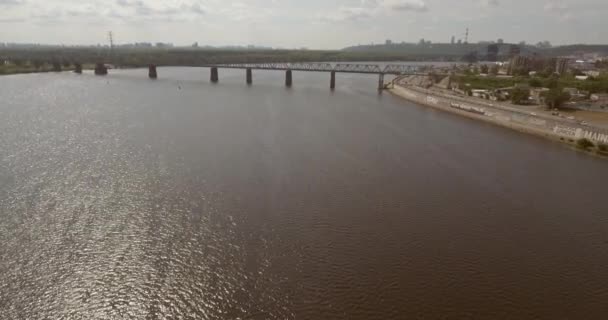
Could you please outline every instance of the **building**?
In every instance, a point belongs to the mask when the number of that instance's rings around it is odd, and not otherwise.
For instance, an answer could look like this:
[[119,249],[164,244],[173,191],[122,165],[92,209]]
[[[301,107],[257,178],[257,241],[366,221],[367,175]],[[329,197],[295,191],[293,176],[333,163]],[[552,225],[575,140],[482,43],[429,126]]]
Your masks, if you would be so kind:
[[545,103],[545,94],[551,89],[547,88],[532,88],[530,91],[530,100],[539,105],[544,105]]
[[527,57],[518,55],[510,59],[508,70],[508,74],[511,75],[521,70],[528,72],[528,71],[530,67],[530,61],[531,59]]
[[573,101],[581,101],[586,100],[589,95],[589,92],[583,91],[581,91],[576,88],[564,88],[563,91],[564,92],[569,94],[571,98],[570,100]]
[[566,73],[568,70],[569,63],[569,59],[565,58],[557,58],[555,61],[555,72],[560,75]]
[[582,71],[582,73],[590,77],[599,77],[601,73],[599,72],[601,71],[593,70],[589,70],[587,71]]
[[490,92],[487,90],[478,89],[475,89],[471,90],[471,92],[472,96],[475,97],[485,99],[490,99]]
[[591,94],[590,99],[594,102],[607,102],[608,104],[608,94]]
[[498,59],[499,50],[499,46],[496,44],[491,44],[487,46],[487,61],[494,62],[496,62]]
[[521,50],[520,46],[513,44],[512,44],[509,49],[509,56],[511,59],[516,56],[518,56],[521,54]]
[[603,110],[608,108],[608,94],[592,94],[590,97],[593,105],[597,108],[601,109]]

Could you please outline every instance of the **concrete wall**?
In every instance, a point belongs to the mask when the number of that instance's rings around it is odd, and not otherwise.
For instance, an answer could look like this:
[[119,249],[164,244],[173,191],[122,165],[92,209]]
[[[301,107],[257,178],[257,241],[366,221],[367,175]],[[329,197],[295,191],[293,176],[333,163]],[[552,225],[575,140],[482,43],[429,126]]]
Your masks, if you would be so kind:
[[580,126],[574,122],[546,116],[534,116],[524,112],[520,112],[512,109],[499,106],[494,107],[486,103],[477,103],[466,98],[452,97],[436,93],[422,88],[414,87],[406,87],[399,85],[395,85],[391,92],[408,100],[435,108],[507,127],[517,130],[557,138],[562,138],[575,140],[583,138],[586,138],[596,143],[603,143],[608,144],[608,131],[603,129]]

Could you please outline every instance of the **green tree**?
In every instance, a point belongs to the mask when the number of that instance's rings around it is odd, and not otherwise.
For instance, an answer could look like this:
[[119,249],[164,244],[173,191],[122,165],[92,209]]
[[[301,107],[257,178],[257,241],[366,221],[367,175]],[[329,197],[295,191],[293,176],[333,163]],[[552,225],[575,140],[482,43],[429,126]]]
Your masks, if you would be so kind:
[[529,71],[527,68],[523,67],[517,67],[512,69],[512,75],[519,76],[527,76],[529,75]]
[[32,65],[37,69],[35,70],[39,70],[44,64],[44,61],[37,59],[35,59],[31,61]]
[[498,75],[499,71],[499,66],[495,64],[495,65],[492,66],[489,71],[489,74],[494,75]]
[[24,65],[25,64],[25,60],[18,58],[14,58],[10,60],[12,61],[11,62],[16,66],[20,67]]
[[554,87],[556,88],[552,88],[544,94],[545,99],[545,103],[548,107],[553,108],[558,108],[562,106],[565,102],[569,101],[571,97],[569,93],[568,92],[564,92],[563,89],[562,89],[558,87]]
[[533,79],[530,79],[529,84],[532,87],[537,88],[542,87],[542,83],[539,79],[535,78],[531,78]]
[[571,71],[572,76],[583,76],[585,75],[581,70],[576,68],[572,68]]
[[547,82],[547,87],[551,89],[557,89],[559,85],[559,80],[553,77]]
[[489,72],[489,68],[488,66],[484,64],[485,65],[481,65],[480,70],[481,73],[484,74],[488,74]]
[[60,72],[62,70],[61,63],[58,61],[54,61],[52,62],[53,70],[53,71],[58,72]]
[[516,87],[516,88],[512,90],[510,95],[512,103],[520,105],[526,103],[529,99],[529,90],[522,88]]
[[547,78],[551,77],[554,73],[554,69],[551,67],[547,67],[542,70],[543,71],[538,72],[538,76],[545,78]]
[[577,140],[577,145],[579,148],[587,150],[588,149],[594,146],[593,142],[585,138],[584,138]]

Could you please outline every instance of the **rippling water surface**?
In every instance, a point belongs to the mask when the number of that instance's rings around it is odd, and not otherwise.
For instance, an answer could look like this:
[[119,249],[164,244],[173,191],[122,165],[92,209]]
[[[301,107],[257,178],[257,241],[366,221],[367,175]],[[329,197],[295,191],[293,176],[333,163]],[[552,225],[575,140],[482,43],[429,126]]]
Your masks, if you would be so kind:
[[605,319],[608,315],[608,240],[607,163],[550,142],[410,104],[386,93],[376,94],[377,77],[338,74],[338,88],[331,93],[328,74],[294,73],[294,88],[284,89],[282,72],[254,72],[254,86],[245,86],[244,72],[220,70],[220,84],[208,83],[209,70],[193,68],[160,68],[158,81],[149,81],[144,70],[114,71],[106,78],[65,73],[0,77],[0,319],[586,319]]

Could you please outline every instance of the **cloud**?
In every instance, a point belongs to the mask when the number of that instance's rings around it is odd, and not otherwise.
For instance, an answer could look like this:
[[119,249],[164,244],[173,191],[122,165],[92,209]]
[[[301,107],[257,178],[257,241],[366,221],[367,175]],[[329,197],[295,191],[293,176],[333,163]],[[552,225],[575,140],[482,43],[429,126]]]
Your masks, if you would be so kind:
[[323,22],[341,23],[346,22],[359,22],[382,16],[393,14],[396,12],[417,12],[421,13],[429,10],[425,1],[421,0],[362,0],[361,6],[353,7],[341,7],[337,9],[337,12],[331,13],[321,13],[317,15],[317,20]]
[[24,4],[26,2],[23,0],[0,0],[0,6],[3,5],[9,6],[18,5]]
[[0,23],[18,23],[25,22],[25,19],[21,18],[9,18],[7,19],[0,19]]
[[424,12],[428,11],[428,7],[425,1],[421,0],[385,0],[381,2],[381,6],[388,9],[399,11],[405,11]]
[[354,22],[366,20],[370,18],[375,14],[367,8],[359,7],[343,7],[338,9],[337,13],[325,14],[319,14],[316,19],[323,22]]
[[145,3],[141,0],[116,0],[116,4],[122,8],[131,9],[138,15],[147,17],[150,16],[176,16],[181,14],[185,14],[204,15],[205,11],[198,3],[194,3],[188,4],[184,3],[180,5],[174,5],[170,6],[158,7],[151,6]]
[[500,4],[499,0],[478,0],[478,2],[482,5],[480,6],[487,7],[496,7],[500,6]]
[[544,11],[557,18],[563,21],[567,21],[572,20],[572,16],[570,7],[565,2],[557,0],[551,0],[546,3],[544,7]]

